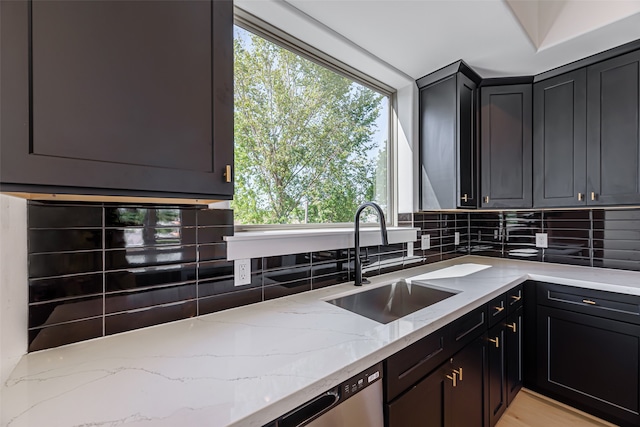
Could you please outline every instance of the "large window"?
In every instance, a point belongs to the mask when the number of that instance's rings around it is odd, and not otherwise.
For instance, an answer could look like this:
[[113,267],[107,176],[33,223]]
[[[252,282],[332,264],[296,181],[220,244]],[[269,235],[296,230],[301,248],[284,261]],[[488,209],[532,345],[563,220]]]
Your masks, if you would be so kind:
[[[233,203],[236,224],[302,224],[351,222],[358,205],[365,201],[374,200],[382,206],[388,217],[389,211],[390,94],[360,83],[343,72],[337,72],[241,27],[234,26],[235,82],[235,193]],[[376,216],[370,215],[362,220],[376,221]]]

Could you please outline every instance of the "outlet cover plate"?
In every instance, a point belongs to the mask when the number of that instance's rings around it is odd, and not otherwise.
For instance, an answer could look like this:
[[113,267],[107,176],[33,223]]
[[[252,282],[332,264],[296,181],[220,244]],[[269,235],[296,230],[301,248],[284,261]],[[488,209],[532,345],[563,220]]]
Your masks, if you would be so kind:
[[234,261],[234,286],[240,286],[247,285],[251,283],[251,259],[239,259]]
[[460,246],[460,232],[455,232],[454,235],[454,245],[458,246],[459,244]]
[[430,239],[431,236],[428,234],[426,234],[421,236],[421,248],[422,250],[426,250],[430,249],[431,246]]
[[539,248],[547,248],[548,246],[548,238],[547,233],[536,233],[536,247]]

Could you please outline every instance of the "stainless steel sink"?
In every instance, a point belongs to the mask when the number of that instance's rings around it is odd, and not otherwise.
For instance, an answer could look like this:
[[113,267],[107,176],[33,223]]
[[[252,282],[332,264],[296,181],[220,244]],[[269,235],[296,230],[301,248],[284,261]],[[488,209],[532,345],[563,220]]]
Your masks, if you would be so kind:
[[430,287],[415,281],[408,283],[404,280],[384,286],[326,301],[337,306],[381,323],[385,324],[453,296],[457,293]]

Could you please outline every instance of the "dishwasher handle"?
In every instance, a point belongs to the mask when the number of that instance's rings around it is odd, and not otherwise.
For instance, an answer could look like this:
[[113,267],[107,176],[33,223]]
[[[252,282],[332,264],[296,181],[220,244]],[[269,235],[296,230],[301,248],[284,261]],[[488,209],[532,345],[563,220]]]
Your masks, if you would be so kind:
[[337,404],[340,399],[338,386],[337,387],[319,396],[301,407],[282,417],[278,423],[278,427],[300,427],[328,410]]

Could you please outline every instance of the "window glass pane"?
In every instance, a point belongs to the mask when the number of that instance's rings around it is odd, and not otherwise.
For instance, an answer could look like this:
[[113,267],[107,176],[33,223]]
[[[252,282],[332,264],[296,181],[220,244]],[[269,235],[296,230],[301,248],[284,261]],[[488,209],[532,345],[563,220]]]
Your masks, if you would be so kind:
[[[237,26],[234,30],[235,80],[235,192],[233,205],[236,224],[291,224],[351,222],[358,205],[365,201],[375,200],[387,211],[387,149],[389,134],[389,98]],[[363,220],[378,222],[372,212],[363,216]]]

